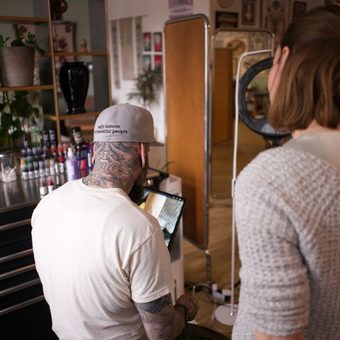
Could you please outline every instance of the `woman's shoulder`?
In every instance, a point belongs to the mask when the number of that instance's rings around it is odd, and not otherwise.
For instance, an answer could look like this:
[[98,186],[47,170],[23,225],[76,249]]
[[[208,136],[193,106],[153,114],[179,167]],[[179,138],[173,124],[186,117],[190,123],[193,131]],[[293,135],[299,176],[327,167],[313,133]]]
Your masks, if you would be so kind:
[[278,147],[263,151],[242,170],[237,180],[238,183],[247,185],[256,183],[264,185],[266,183],[276,183],[276,185],[283,185],[288,181],[298,182],[302,179],[313,180],[323,177],[325,173],[334,178],[340,178],[340,170],[328,162],[310,153],[286,147]]

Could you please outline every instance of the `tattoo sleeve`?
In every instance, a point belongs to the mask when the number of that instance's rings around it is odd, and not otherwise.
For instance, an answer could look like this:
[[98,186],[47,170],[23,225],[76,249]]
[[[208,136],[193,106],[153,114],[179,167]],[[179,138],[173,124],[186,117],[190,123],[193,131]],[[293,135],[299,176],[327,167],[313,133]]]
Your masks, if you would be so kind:
[[171,294],[169,294],[150,302],[146,303],[135,303],[137,309],[140,315],[146,332],[149,339],[154,340],[173,339],[177,337],[182,331],[185,325],[185,322],[183,314],[176,310],[174,308],[172,303]]

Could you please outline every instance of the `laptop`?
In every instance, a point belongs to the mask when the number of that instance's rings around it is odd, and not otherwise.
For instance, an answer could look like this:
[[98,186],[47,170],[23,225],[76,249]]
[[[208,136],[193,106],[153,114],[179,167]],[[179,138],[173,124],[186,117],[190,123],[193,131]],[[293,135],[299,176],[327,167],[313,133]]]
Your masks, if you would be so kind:
[[144,190],[144,202],[139,206],[143,209],[149,213],[157,219],[163,232],[164,236],[164,240],[167,247],[170,252],[176,233],[183,210],[185,203],[185,199],[182,197],[155,189],[146,187]]

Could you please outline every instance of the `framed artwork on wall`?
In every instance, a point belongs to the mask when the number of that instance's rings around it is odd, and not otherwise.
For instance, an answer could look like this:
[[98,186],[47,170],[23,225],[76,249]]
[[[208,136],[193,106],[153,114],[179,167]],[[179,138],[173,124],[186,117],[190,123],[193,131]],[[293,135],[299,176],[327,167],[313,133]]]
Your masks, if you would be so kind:
[[307,3],[305,2],[299,1],[295,1],[293,2],[292,15],[292,20],[293,20],[303,15],[307,12]]
[[193,0],[169,0],[168,3],[169,11],[169,15],[170,19],[186,16],[192,15],[193,13]]
[[220,28],[224,28],[228,27],[237,28],[238,26],[238,13],[236,12],[230,12],[220,11],[216,11],[215,14],[215,27],[216,29]]
[[243,0],[242,3],[242,19],[241,21],[242,25],[247,26],[254,26],[256,22],[256,0]]
[[162,55],[160,55],[156,54],[155,56],[154,54],[154,69],[159,72],[162,72]]
[[160,32],[154,32],[153,35],[153,39],[154,51],[157,52],[162,52],[162,33]]
[[75,51],[75,34],[76,24],[72,22],[68,21],[63,22],[61,21],[56,21],[58,22],[53,22],[53,29],[52,27],[53,34],[53,47],[55,51],[62,52],[68,52]]
[[143,55],[143,69],[146,70],[152,67],[152,64],[151,55],[147,54],[148,55]]
[[152,47],[151,34],[151,32],[144,32],[143,35],[143,41],[144,51],[146,52],[150,52]]
[[262,27],[269,30],[275,35],[279,35],[284,32],[288,22],[289,5],[289,1],[283,0],[263,0],[262,7]]
[[[56,21],[52,23],[53,41],[53,45],[54,51],[59,52],[70,52],[75,51],[75,36],[76,24],[72,22],[68,21]],[[66,61],[70,62],[75,61],[75,56],[56,56],[55,61],[56,77],[58,85],[58,92],[61,92],[59,85],[59,70],[62,65]]]

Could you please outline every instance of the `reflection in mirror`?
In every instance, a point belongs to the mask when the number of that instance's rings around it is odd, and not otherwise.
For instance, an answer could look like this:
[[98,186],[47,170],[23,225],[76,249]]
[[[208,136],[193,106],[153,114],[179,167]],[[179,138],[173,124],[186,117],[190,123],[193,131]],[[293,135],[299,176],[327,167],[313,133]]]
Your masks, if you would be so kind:
[[269,145],[274,146],[280,145],[290,134],[276,131],[268,124],[269,95],[267,87],[267,81],[269,74],[269,70],[272,65],[272,57],[270,57],[259,61],[254,64],[247,70],[239,81],[238,101],[240,118],[246,125],[249,129],[262,136],[268,141]]
[[268,70],[264,70],[259,73],[257,77],[251,79],[246,88],[246,92],[244,98],[246,103],[246,107],[248,111],[250,116],[257,120],[260,119],[267,118],[267,114],[269,105],[269,98],[266,80],[267,80],[268,76]]
[[[234,121],[235,111],[234,107],[235,97],[235,82],[238,60],[244,52],[267,49],[272,50],[274,41],[271,32],[260,30],[256,31],[231,29],[230,28],[217,30],[213,40],[213,51],[212,100],[211,158],[210,168],[211,172],[210,192],[212,197],[218,199],[226,199],[231,198],[232,158]],[[246,92],[247,107],[255,119],[263,119],[267,117],[269,103],[267,89],[268,71],[263,71],[254,78],[249,85]],[[244,123],[239,122],[239,171],[257,155],[267,147],[267,140],[251,131]],[[254,64],[269,56],[261,54],[247,57],[241,69],[241,76]]]

